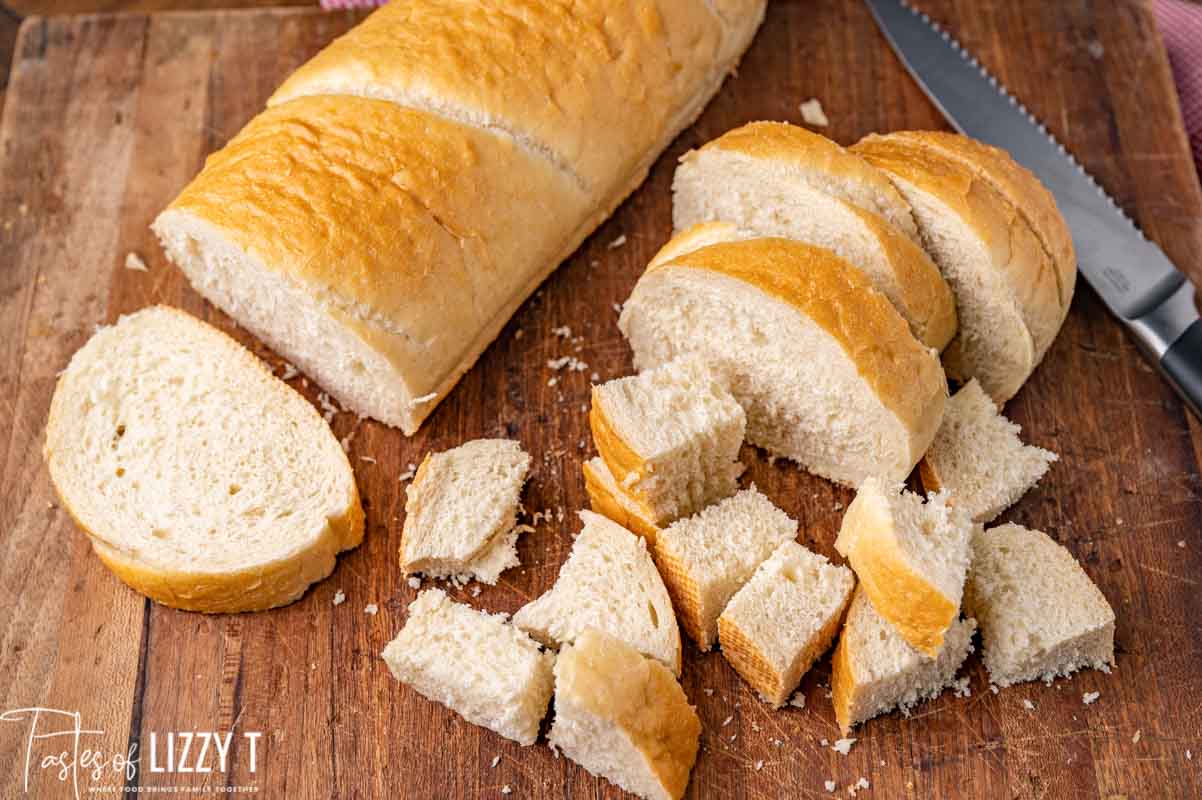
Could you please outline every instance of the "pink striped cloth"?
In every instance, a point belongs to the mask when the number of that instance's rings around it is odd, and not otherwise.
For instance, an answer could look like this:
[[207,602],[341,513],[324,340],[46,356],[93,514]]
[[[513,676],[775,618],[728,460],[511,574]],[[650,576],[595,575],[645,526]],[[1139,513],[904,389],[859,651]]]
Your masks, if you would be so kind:
[[1202,175],[1202,5],[1184,0],[1155,0],[1153,6],[1155,15],[1163,37],[1177,87],[1184,121],[1196,164]]
[[[1202,5],[1184,0],[1153,0],[1154,12],[1165,42],[1179,94],[1184,120],[1196,163],[1202,174]],[[323,9],[333,10],[374,8],[387,0],[319,0]]]

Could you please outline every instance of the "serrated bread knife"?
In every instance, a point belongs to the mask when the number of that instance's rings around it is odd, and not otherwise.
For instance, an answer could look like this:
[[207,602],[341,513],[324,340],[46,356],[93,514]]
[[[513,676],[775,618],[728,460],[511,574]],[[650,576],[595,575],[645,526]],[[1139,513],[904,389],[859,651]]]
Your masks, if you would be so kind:
[[1037,175],[1052,193],[1071,231],[1080,273],[1113,312],[1131,331],[1143,351],[1153,360],[1197,417],[1202,418],[1202,323],[1195,307],[1193,286],[1154,242],[1150,242],[1078,163],[984,67],[926,15],[897,0],[865,0],[884,34],[918,84],[959,132],[1008,151],[1014,159]]

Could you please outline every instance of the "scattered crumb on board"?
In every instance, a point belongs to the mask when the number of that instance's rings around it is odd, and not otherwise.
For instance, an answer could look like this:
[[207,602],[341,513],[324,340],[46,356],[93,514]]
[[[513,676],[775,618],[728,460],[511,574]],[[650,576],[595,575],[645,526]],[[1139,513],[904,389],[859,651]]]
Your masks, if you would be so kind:
[[346,601],[346,596],[343,590],[339,589],[335,592],[332,602],[335,607],[341,604]]
[[608,249],[616,249],[624,245],[627,241],[627,237],[624,233],[612,240],[607,246]]
[[1092,704],[1098,700],[1100,696],[1100,692],[1087,692],[1082,695],[1082,702],[1084,705],[1088,705]]
[[833,750],[843,755],[847,755],[854,744],[858,740],[855,738],[842,738],[835,741],[831,748]]
[[371,615],[376,615],[379,609],[377,604],[371,603],[366,605],[364,610],[366,614]]
[[135,271],[148,272],[148,267],[142,257],[135,252],[131,251],[126,256],[124,264],[126,269]]
[[820,101],[816,98],[812,98],[801,103],[799,107],[803,120],[806,124],[818,127],[825,127],[829,125],[829,120],[824,110]]

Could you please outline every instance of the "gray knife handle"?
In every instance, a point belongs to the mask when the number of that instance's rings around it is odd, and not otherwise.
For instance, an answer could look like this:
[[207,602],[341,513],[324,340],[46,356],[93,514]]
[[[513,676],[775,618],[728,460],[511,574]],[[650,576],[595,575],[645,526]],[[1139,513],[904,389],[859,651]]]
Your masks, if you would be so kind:
[[1185,282],[1154,310],[1128,323],[1142,349],[1157,363],[1163,373],[1195,415],[1202,421],[1202,325],[1194,301],[1195,289],[1189,281]]

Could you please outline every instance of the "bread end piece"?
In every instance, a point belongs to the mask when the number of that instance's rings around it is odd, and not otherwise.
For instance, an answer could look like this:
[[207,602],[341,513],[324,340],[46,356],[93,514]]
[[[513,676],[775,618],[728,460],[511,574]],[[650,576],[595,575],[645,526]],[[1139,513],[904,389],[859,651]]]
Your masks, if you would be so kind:
[[969,563],[969,538],[973,529],[966,513],[949,505],[947,495],[933,495],[924,503],[920,497],[904,490],[901,485],[889,486],[875,477],[863,483],[844,517],[835,547],[850,563],[875,608],[909,644],[933,658],[942,648],[945,633],[957,618]]
[[830,645],[838,630],[855,585],[855,579],[850,569],[832,563],[794,541],[782,543],[730,601],[718,620],[719,639],[724,656],[765,701],[777,708],[784,705],[810,667]]
[[659,662],[645,657],[626,643],[590,628],[561,652],[555,666],[555,720],[549,736],[549,744],[591,772],[640,797],[658,800],[677,800],[683,796],[698,752],[701,722],[672,673]]

